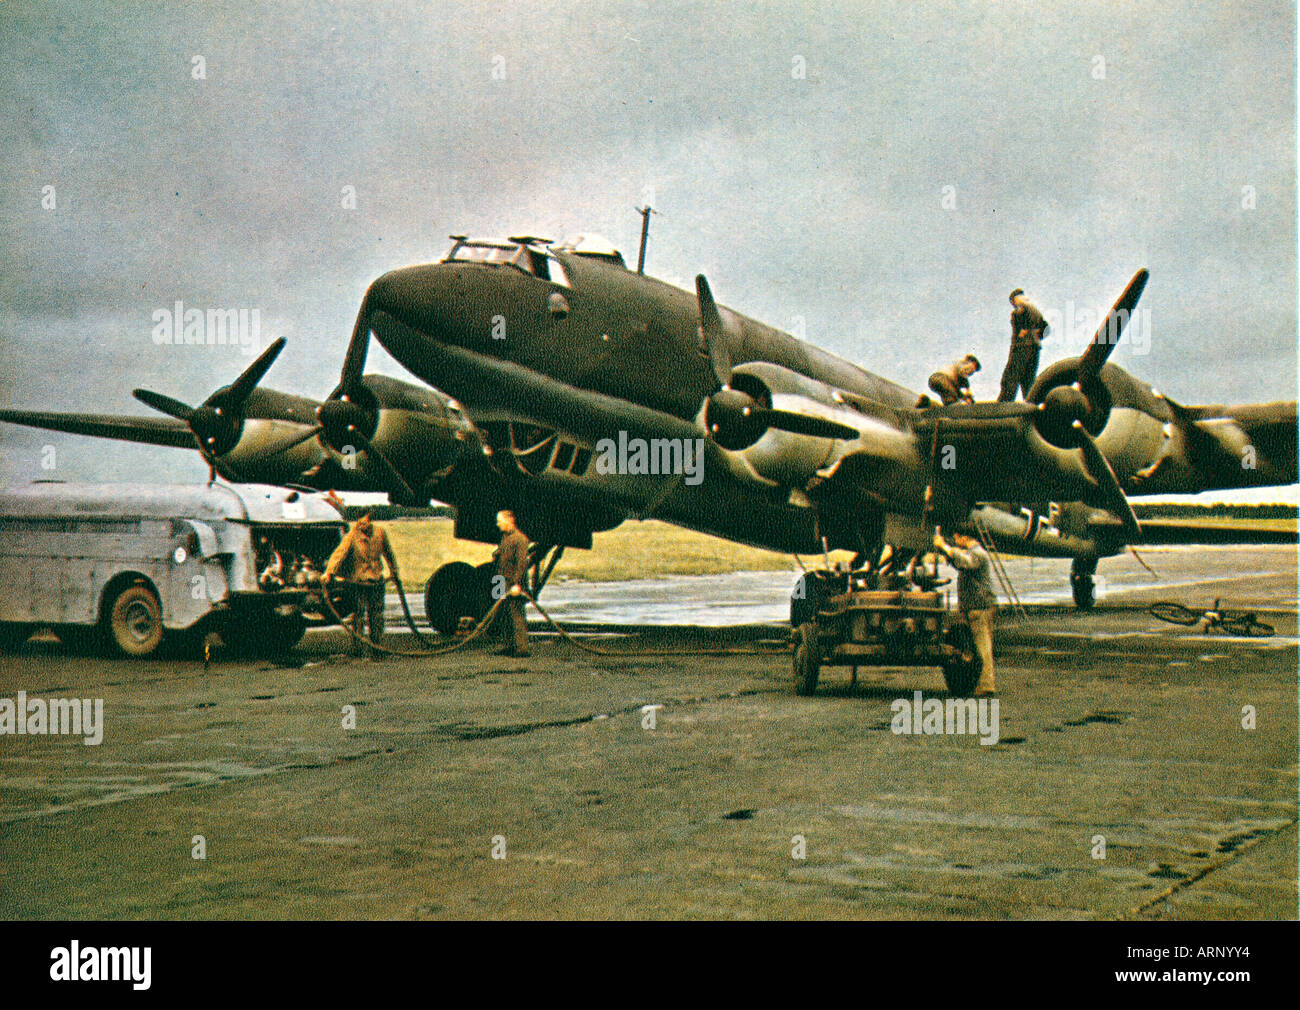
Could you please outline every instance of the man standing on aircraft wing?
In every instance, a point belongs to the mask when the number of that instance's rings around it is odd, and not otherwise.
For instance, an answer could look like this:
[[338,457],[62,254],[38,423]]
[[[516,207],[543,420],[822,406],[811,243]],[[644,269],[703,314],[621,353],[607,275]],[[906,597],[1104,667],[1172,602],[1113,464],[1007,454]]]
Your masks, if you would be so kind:
[[1037,375],[1040,348],[1048,326],[1041,312],[1024,297],[1023,289],[1017,288],[1010,294],[1010,301],[1013,307],[1011,315],[1012,340],[1008,360],[1002,376],[998,402],[1012,402],[1016,399],[1018,387],[1023,394],[1027,395]]
[[[368,511],[352,525],[327,562],[323,578],[326,583],[338,573],[353,583],[355,605],[352,628],[360,636],[363,626],[368,625],[369,643],[378,645],[384,633],[385,584],[383,566],[386,558],[390,577],[398,580],[398,568],[394,553],[383,529],[374,525]],[[361,645],[354,640],[354,654],[361,650]],[[367,649],[372,659],[376,654],[375,649]]]
[[973,395],[970,388],[969,377],[981,369],[981,364],[973,354],[967,354],[965,357],[951,364],[948,368],[937,371],[930,376],[928,382],[929,388],[939,395],[945,406],[958,402],[973,403]]
[[508,509],[497,513],[497,524],[503,535],[496,553],[497,571],[496,584],[507,592],[505,607],[512,625],[508,628],[503,626],[502,636],[507,643],[497,654],[522,658],[529,656],[525,612],[525,601],[522,595],[522,588],[529,565],[529,540],[518,528],[514,513]]
[[993,659],[993,623],[997,608],[997,600],[992,583],[990,558],[981,544],[973,538],[962,534],[953,534],[954,546],[949,546],[937,529],[933,541],[934,548],[945,556],[958,571],[958,607],[969,623],[981,663],[981,672],[974,693],[977,697],[996,693]]

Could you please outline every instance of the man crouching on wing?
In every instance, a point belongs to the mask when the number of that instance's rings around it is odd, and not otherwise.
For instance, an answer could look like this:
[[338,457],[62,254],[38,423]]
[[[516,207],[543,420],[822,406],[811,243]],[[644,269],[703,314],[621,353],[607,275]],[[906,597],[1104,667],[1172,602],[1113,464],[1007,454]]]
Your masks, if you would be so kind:
[[932,544],[935,550],[943,554],[958,572],[958,607],[969,623],[981,663],[981,673],[974,692],[976,697],[996,694],[993,658],[993,624],[997,609],[997,601],[992,582],[990,557],[983,547],[975,538],[959,533],[952,534],[953,546],[948,545],[937,528]]

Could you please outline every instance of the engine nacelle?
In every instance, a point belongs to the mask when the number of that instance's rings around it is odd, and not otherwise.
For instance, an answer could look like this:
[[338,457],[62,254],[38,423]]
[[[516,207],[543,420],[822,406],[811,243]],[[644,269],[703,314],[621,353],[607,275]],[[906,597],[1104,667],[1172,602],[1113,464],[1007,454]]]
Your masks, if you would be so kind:
[[[860,433],[851,445],[860,444],[864,434],[870,437],[873,453],[897,456],[900,462],[915,456],[911,440],[899,427],[871,414],[864,404],[849,403],[835,388],[775,364],[764,362],[748,362],[734,368],[729,387],[761,407],[833,422]],[[801,490],[823,469],[844,453],[846,440],[802,434],[745,422],[744,417],[726,417],[719,425],[714,401],[705,407],[702,420],[739,470],[752,474],[771,485]],[[716,415],[710,418],[711,407]]]
[[1079,440],[1070,425],[1076,417],[1094,440],[1123,484],[1134,474],[1154,463],[1171,435],[1172,414],[1168,405],[1151,386],[1109,362],[1103,365],[1095,379],[1085,384],[1079,382],[1078,358],[1059,361],[1040,374],[1026,400],[1040,405],[1040,413],[1035,419],[1035,434],[1031,437],[1035,450],[1057,469],[1068,470],[1077,468]]

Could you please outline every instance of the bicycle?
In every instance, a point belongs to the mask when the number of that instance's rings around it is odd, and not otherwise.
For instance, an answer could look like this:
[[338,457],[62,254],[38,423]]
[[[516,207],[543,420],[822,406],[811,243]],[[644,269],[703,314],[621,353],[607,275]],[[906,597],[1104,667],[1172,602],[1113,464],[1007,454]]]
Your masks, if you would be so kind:
[[1254,612],[1248,611],[1222,610],[1219,605],[1220,600],[1216,599],[1211,609],[1199,612],[1178,604],[1169,602],[1159,602],[1147,608],[1149,614],[1163,621],[1189,627],[1204,624],[1202,631],[1206,634],[1216,631],[1241,637],[1269,637],[1275,634],[1274,627],[1257,620]]

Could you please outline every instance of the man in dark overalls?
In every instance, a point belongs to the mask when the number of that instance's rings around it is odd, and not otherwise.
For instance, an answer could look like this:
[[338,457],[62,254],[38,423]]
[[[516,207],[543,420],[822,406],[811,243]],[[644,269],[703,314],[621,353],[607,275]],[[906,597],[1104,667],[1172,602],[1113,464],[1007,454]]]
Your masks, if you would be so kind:
[[1002,376],[998,402],[1012,402],[1016,399],[1018,390],[1027,395],[1037,375],[1041,342],[1048,328],[1042,313],[1024,297],[1023,289],[1017,288],[1009,295],[1012,307],[1011,319],[1012,339],[1008,360]]
[[510,626],[502,626],[506,643],[498,654],[523,658],[529,656],[525,612],[525,601],[522,590],[529,564],[529,539],[518,529],[514,513],[508,509],[497,513],[497,525],[503,534],[496,555],[497,570],[496,585],[507,594],[504,606],[509,616]]

